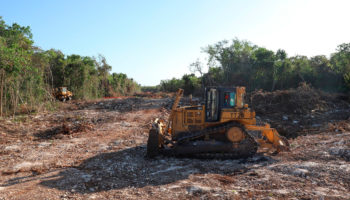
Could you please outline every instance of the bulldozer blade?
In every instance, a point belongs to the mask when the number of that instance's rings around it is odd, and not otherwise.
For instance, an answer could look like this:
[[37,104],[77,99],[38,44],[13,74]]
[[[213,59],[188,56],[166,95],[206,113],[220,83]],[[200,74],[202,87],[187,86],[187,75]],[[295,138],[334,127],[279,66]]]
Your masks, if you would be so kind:
[[256,139],[259,144],[260,148],[274,149],[278,152],[285,151],[290,151],[289,146],[290,146],[288,140],[284,137],[280,135],[279,134],[276,129],[272,128],[271,129],[269,124],[265,124],[265,126],[249,125],[245,126],[248,131],[252,131],[260,133],[258,135],[254,134],[252,134]]

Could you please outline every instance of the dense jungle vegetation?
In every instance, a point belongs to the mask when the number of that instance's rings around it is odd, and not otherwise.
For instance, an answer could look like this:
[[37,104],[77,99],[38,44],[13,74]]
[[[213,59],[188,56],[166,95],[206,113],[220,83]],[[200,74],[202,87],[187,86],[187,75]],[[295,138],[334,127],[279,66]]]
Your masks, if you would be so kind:
[[[180,79],[163,80],[157,88],[163,91],[176,91],[179,87],[185,89],[186,94],[193,93],[200,94],[200,89],[206,86],[246,86],[248,91],[259,89],[270,91],[287,89],[296,87],[301,83],[305,83],[310,84],[314,87],[329,92],[349,92],[350,86],[350,43],[345,43],[338,46],[335,52],[331,54],[329,58],[324,55],[320,55],[309,58],[305,56],[300,55],[289,57],[285,51],[281,49],[276,52],[270,50],[253,44],[247,41],[241,41],[236,38],[231,41],[222,41],[206,47],[202,49],[208,56],[208,63],[204,64],[198,61],[192,63],[189,67],[192,73],[183,75]],[[208,68],[208,72],[204,73],[203,68]],[[194,75],[199,73],[199,77]]]
[[126,95],[131,94],[141,89],[139,85],[125,74],[121,73],[110,73],[112,68],[107,62],[105,58],[101,55],[97,58],[77,55],[64,55],[61,51],[53,49],[47,50],[43,50],[35,46],[32,38],[32,34],[29,26],[21,26],[15,23],[8,26],[0,16],[0,116],[14,114],[22,108],[28,110],[32,110],[44,105],[52,100],[52,90],[57,87],[66,86],[74,94],[73,98],[78,99],[89,99],[108,96]]
[[[29,26],[23,26],[16,24],[8,25],[0,16],[0,116],[14,114],[23,108],[29,111],[42,107],[53,100],[52,93],[53,88],[65,86],[74,93],[74,99],[91,99],[110,96],[129,95],[140,90],[140,85],[123,73],[111,73],[111,68],[104,56],[93,57],[77,55],[65,55],[59,50],[54,49],[44,50],[34,45],[31,31]],[[253,44],[247,41],[234,39],[230,41],[222,41],[204,48],[201,50],[208,55],[208,62],[204,64],[197,60],[189,66],[191,73],[183,75],[180,79],[175,78],[168,80],[162,80],[157,87],[143,87],[147,91],[159,91],[173,92],[180,88],[184,88],[186,94],[201,94],[201,90],[207,86],[246,86],[248,91],[259,89],[271,91],[287,89],[296,87],[301,83],[307,83],[318,89],[331,92],[350,92],[350,43],[340,44],[330,56],[320,55],[309,58],[301,55],[293,56],[288,56],[286,51],[281,49],[276,52]]]

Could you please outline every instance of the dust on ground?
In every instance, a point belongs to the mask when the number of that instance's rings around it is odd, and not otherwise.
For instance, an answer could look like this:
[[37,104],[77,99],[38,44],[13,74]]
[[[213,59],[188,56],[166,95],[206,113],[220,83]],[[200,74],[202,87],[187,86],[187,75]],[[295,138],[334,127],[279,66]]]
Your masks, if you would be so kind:
[[[260,119],[276,124],[281,123],[289,127],[285,135],[290,136],[291,150],[277,155],[259,154],[247,159],[229,160],[212,160],[166,157],[160,156],[156,159],[145,159],[147,137],[151,122],[154,118],[168,116],[171,105],[171,98],[165,96],[157,97],[147,95],[118,99],[106,99],[94,101],[78,101],[64,104],[65,109],[55,112],[32,115],[22,119],[10,120],[1,120],[0,129],[0,199],[173,199],[245,199],[249,198],[268,199],[350,199],[350,120],[345,116],[348,103],[342,100],[336,101],[332,100],[334,107],[328,105],[328,99],[323,106],[324,110],[315,110],[315,103],[300,114],[291,109],[281,112],[267,111],[279,106],[278,102],[266,104],[265,116],[260,109],[265,109],[261,104],[254,106]],[[323,124],[317,127],[317,134],[308,134],[303,130],[314,127],[318,116]],[[342,118],[333,119],[332,113],[343,113]],[[301,117],[311,120],[306,127]],[[294,97],[284,103],[298,101]],[[278,96],[278,92],[270,94]],[[309,111],[308,117],[304,116]]]

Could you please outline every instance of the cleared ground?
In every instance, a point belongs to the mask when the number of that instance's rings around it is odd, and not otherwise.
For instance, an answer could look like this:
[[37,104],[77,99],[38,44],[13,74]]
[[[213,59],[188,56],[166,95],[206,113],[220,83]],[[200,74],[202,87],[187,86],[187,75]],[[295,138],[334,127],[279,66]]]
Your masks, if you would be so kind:
[[[172,100],[168,98],[142,98],[111,99],[88,102],[74,102],[65,104],[65,109],[59,112],[39,114],[14,121],[2,120],[0,124],[0,199],[197,199],[244,199],[248,198],[267,199],[350,199],[350,120],[335,121],[330,124],[324,121],[319,125],[309,126],[318,129],[317,133],[290,137],[291,151],[274,155],[258,154],[250,159],[230,160],[202,160],[198,159],[159,157],[153,160],[145,159],[147,137],[151,120],[160,116],[168,116]],[[274,115],[259,116],[264,120],[277,124],[275,118],[300,132],[300,123],[291,118],[298,116],[281,113],[277,118],[275,112]],[[346,116],[347,110],[342,108]],[[332,114],[324,112],[324,116]],[[288,129],[289,133],[294,131]]]

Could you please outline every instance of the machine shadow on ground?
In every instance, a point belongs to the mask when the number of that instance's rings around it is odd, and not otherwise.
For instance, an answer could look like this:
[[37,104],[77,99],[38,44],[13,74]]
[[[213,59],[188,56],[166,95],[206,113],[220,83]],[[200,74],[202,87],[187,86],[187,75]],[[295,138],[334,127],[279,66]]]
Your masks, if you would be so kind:
[[126,149],[116,152],[99,154],[84,161],[77,167],[73,168],[67,168],[57,174],[58,175],[48,177],[39,183],[43,186],[76,193],[91,193],[116,189],[120,189],[132,187],[140,188],[148,186],[159,186],[187,179],[194,174],[216,174],[233,176],[235,175],[249,172],[253,168],[269,165],[278,161],[269,157],[257,154],[253,157],[245,159],[228,160],[180,158],[159,156],[155,159],[149,159],[145,158],[146,146],[139,146]]

